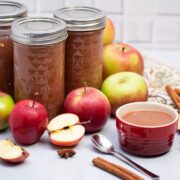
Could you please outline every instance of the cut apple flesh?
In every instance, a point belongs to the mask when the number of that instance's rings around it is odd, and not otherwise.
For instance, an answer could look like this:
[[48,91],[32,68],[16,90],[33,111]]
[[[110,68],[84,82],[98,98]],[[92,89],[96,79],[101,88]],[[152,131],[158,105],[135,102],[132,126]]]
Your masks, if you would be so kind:
[[24,161],[29,155],[29,153],[19,146],[16,145],[9,140],[7,139],[0,141],[0,159],[5,160],[3,161],[14,163],[18,163]]
[[85,132],[85,128],[81,125],[73,125],[75,126],[70,126],[67,128],[60,130],[57,131],[50,134],[50,138],[52,143],[56,145],[63,146],[72,146],[77,144],[81,139],[84,136]]
[[71,146],[75,145],[81,140],[85,133],[85,128],[81,125],[79,125],[79,118],[77,115],[69,113],[65,113],[58,116],[51,120],[47,127],[48,131],[49,131],[50,141],[54,144],[60,146]]
[[51,132],[52,132],[63,129],[63,128],[75,125],[76,123],[77,125],[79,121],[79,117],[77,115],[69,113],[64,113],[66,114],[62,114],[58,116],[57,116],[51,120],[47,127],[48,131]]

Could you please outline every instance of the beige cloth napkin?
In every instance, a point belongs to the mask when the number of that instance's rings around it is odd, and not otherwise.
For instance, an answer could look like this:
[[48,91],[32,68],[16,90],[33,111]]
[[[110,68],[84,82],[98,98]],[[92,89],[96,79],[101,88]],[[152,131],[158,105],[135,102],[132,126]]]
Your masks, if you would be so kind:
[[153,101],[173,106],[174,108],[174,105],[172,101],[168,95],[165,89],[165,87],[168,83],[169,84],[173,87],[175,87],[180,88],[180,68],[174,68],[155,59],[146,54],[143,54],[145,65],[145,69],[144,76],[149,88],[149,97],[148,101]]

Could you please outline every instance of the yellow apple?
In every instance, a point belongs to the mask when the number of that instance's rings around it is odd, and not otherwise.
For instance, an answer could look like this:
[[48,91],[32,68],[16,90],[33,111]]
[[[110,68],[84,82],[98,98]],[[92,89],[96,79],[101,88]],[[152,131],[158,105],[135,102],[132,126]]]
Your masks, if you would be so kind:
[[106,18],[106,25],[104,30],[103,39],[103,44],[105,45],[110,44],[114,41],[115,31],[114,25],[111,19],[110,18]]
[[143,58],[141,54],[138,50],[131,46],[127,44],[121,43],[117,43],[115,44],[111,44],[104,47],[103,52],[103,77],[104,79],[110,75],[114,74],[115,73],[126,71],[135,72],[141,75],[143,74],[144,68],[144,62]]

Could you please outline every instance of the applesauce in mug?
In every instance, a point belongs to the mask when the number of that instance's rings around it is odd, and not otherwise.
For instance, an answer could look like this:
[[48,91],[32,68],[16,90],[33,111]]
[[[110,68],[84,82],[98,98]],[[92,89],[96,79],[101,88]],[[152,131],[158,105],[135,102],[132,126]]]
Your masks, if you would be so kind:
[[159,111],[135,111],[125,114],[122,118],[123,120],[127,122],[135,125],[146,126],[159,126],[168,124],[172,122],[173,121],[173,117],[167,113]]

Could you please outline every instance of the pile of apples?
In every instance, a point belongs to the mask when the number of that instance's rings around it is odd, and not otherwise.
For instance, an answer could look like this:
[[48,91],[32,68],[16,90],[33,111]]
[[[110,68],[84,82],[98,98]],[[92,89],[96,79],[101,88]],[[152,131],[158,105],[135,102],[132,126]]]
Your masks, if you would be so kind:
[[102,85],[101,90],[107,97],[111,105],[111,113],[115,115],[115,112],[118,107],[131,102],[143,101],[147,101],[148,97],[148,88],[145,81],[143,77],[144,67],[144,61],[142,56],[140,52],[135,48],[128,44],[122,43],[113,43],[115,34],[115,28],[111,19],[107,17],[106,22],[106,27],[104,33],[104,37],[103,42],[104,40],[103,59],[103,75],[104,81]]
[[[15,141],[19,144],[26,145],[30,145],[38,142],[46,129],[49,135],[49,139],[51,143],[57,146],[66,147],[73,146],[79,143],[82,138],[86,132],[93,132],[102,129],[106,123],[109,117],[111,110],[110,104],[106,96],[99,90],[94,88],[88,87],[84,86],[84,87],[76,89],[69,93],[66,98],[64,102],[64,113],[59,115],[48,121],[48,113],[45,107],[34,98],[34,100],[29,99],[20,101],[15,104],[11,96],[5,93],[0,92],[0,115],[4,113],[7,108],[6,116],[0,116],[1,126],[1,130],[7,128],[8,124]],[[29,153],[21,147],[16,145],[8,139],[0,140],[0,159],[12,163],[19,163],[24,161],[29,155]]]
[[[104,42],[103,59],[103,76],[104,80],[102,84],[101,90],[96,89],[91,87],[87,87],[85,82],[84,87],[72,90],[66,97],[64,103],[64,113],[57,116],[50,120],[48,120],[48,114],[46,108],[34,98],[34,100],[29,99],[20,101],[15,104],[11,96],[0,91],[0,131],[6,129],[8,124],[15,141],[19,144],[26,145],[34,144],[39,141],[44,132],[47,130],[49,135],[49,139],[52,144],[63,147],[72,146],[78,144],[86,132],[94,132],[102,129],[105,125],[111,113],[114,114],[117,108],[122,105],[130,102],[141,101],[146,101],[148,97],[148,88],[143,78],[144,64],[143,59],[139,51],[127,44],[121,43],[113,43],[115,34],[115,29],[111,20],[107,17],[106,21],[106,25],[103,42]],[[29,153],[21,147],[15,144],[9,140],[5,139],[0,141],[0,159],[8,162],[15,163],[23,162],[29,155]]]

